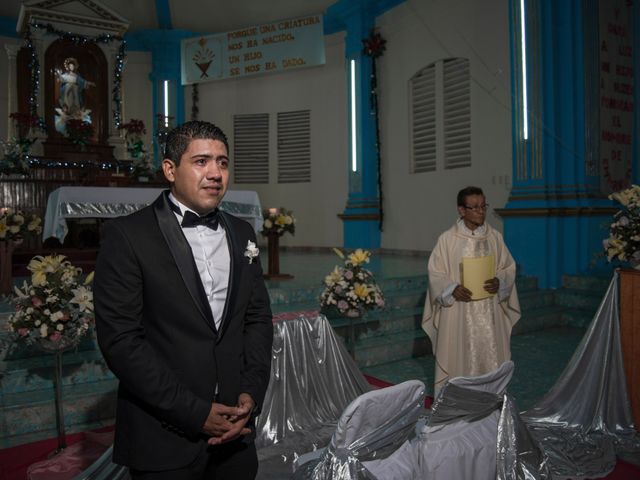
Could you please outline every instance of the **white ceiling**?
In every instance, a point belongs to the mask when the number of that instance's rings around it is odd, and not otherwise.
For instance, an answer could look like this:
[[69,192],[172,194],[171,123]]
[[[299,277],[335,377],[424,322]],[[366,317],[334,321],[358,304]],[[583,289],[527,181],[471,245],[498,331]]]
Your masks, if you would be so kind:
[[[212,33],[229,31],[244,27],[263,24],[282,19],[321,13],[338,0],[167,0],[171,9],[172,28],[202,33]],[[101,0],[102,4],[119,14],[130,22],[129,31],[159,28],[156,11],[156,0]],[[22,0],[0,0],[0,16],[9,17],[17,20]],[[67,3],[74,3],[82,0],[67,0]],[[59,0],[58,4],[66,1]]]

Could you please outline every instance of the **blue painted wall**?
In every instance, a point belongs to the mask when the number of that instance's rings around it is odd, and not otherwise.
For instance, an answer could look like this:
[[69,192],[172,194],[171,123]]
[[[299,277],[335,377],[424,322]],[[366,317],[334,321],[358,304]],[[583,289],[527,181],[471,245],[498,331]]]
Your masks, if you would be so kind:
[[[560,287],[563,274],[593,273],[609,271],[613,268],[602,258],[602,240],[608,237],[608,226],[616,206],[599,191],[600,177],[586,167],[588,151],[585,78],[598,74],[585,66],[586,51],[598,42],[585,25],[597,18],[596,2],[540,0],[536,3],[525,0],[530,17],[537,16],[539,31],[534,31],[534,22],[528,23],[527,44],[528,67],[537,62],[539,69],[531,68],[528,73],[530,98],[540,98],[539,104],[530,99],[532,137],[522,144],[519,69],[519,0],[511,0],[512,73],[513,101],[513,186],[509,202],[501,213],[504,218],[504,236],[523,274],[537,276],[543,289]],[[637,182],[638,158],[635,154],[634,176]],[[637,54],[634,71],[639,71]],[[637,26],[638,9],[636,4],[635,14]],[[635,46],[639,36],[635,29]],[[541,169],[537,169],[537,162],[541,162]]]

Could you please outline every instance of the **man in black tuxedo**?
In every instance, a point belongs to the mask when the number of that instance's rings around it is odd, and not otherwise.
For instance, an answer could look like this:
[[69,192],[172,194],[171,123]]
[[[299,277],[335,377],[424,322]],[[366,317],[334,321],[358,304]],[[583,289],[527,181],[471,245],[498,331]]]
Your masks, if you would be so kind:
[[257,253],[255,233],[248,223],[218,209],[227,188],[229,176],[228,142],[222,130],[207,122],[191,121],[169,132],[162,169],[171,187],[152,204],[131,215],[105,222],[96,269],[94,291],[98,341],[106,362],[119,380],[113,462],[129,466],[133,480],[232,479],[252,479],[258,472],[253,417],[259,412],[269,380],[272,337],[272,315]]

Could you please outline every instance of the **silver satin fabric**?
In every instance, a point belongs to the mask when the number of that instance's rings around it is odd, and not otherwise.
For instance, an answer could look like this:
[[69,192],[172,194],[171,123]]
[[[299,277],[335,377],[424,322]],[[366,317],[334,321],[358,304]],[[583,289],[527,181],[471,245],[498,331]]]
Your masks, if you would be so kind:
[[[411,380],[395,386],[369,394],[356,400],[345,409],[328,446],[317,459],[303,464],[294,473],[293,480],[376,480],[376,477],[363,465],[368,461],[386,458],[401,447],[414,434],[417,420],[424,412],[425,387],[421,381]],[[369,397],[365,402],[364,397]]]
[[271,376],[260,416],[256,420],[256,447],[260,450],[266,447],[277,446],[261,453],[263,458],[277,451],[282,455],[282,461],[288,463],[299,454],[314,450],[327,444],[344,408],[357,397],[371,388],[324,316],[313,311],[297,315],[294,319],[275,321],[272,351]]
[[616,453],[637,464],[640,459],[640,439],[635,432],[627,393],[620,339],[618,302],[619,288],[619,276],[616,271],[607,291],[585,335],[565,369],[551,390],[532,408],[522,414],[522,418],[529,426],[532,433],[540,442],[549,457],[549,464],[554,478],[597,478],[607,475],[616,465]]
[[426,425],[435,426],[450,424],[462,420],[470,422],[476,421],[486,417],[496,410],[500,409],[500,418],[498,424],[496,465],[497,463],[497,480],[541,480],[550,478],[546,457],[537,443],[530,434],[526,425],[519,416],[513,400],[507,393],[500,395],[485,391],[462,387],[452,383],[447,382],[436,399],[430,414],[426,416]]
[[61,212],[64,216],[69,218],[76,217],[80,218],[101,217],[116,217],[131,214],[141,209],[148,205],[145,203],[140,204],[110,203],[73,202],[62,202],[59,207]]
[[[131,214],[143,208],[149,204],[145,203],[122,203],[80,202],[61,202],[59,206],[61,212],[66,218],[116,217]],[[260,207],[256,205],[227,201],[223,200],[220,205],[220,209],[228,213],[238,216],[246,217],[250,216],[255,217],[262,215]]]

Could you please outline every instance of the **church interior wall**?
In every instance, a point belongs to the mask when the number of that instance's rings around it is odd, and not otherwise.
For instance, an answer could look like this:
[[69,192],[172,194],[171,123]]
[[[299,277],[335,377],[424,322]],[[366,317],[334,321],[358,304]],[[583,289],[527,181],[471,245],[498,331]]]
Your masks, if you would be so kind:
[[[325,36],[326,64],[320,67],[313,67],[287,72],[241,78],[236,80],[224,80],[199,84],[199,118],[219,125],[229,136],[232,165],[230,189],[239,190],[254,190],[258,192],[263,208],[282,207],[292,210],[297,222],[295,236],[285,235],[280,240],[282,246],[338,246],[342,244],[342,222],[337,216],[344,208],[347,196],[347,149],[346,84],[344,54],[344,33]],[[236,184],[233,180],[233,116],[237,114],[255,114],[269,113],[269,183],[260,184],[248,183]],[[277,146],[276,141],[277,113],[305,109],[311,110],[311,183],[277,183]],[[191,110],[191,86],[184,89],[185,99],[185,117],[189,118]]]
[[122,79],[122,94],[124,99],[122,108],[123,122],[128,122],[132,119],[138,119],[143,120],[147,131],[144,140],[149,152],[153,150],[153,126],[155,122],[153,118],[153,99],[152,86],[149,76],[152,70],[152,58],[151,53],[147,52],[129,51],[126,56]]
[[[385,54],[378,60],[384,207],[385,217],[382,247],[391,249],[432,250],[440,233],[452,225],[456,218],[456,194],[463,186],[472,185],[482,187],[492,208],[501,208],[507,203],[511,179],[511,114],[509,61],[509,28],[507,3],[499,0],[447,2],[422,2],[418,0],[409,0],[379,17],[377,24],[382,35],[387,41]],[[471,88],[471,167],[444,169],[442,147],[437,149],[436,172],[410,173],[411,152],[410,133],[409,81],[414,74],[431,63],[450,57],[464,57],[470,60]],[[487,218],[491,225],[502,231],[502,222],[498,216],[489,212]]]

